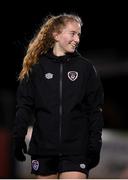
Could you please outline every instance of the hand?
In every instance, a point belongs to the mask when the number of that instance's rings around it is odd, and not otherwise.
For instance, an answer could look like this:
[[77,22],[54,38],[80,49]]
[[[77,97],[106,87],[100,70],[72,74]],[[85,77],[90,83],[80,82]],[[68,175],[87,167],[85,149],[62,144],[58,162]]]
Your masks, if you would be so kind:
[[24,138],[15,138],[14,143],[14,152],[15,158],[19,161],[25,161],[26,159],[26,155],[25,157],[24,153],[27,153],[27,148]]
[[91,152],[91,150],[88,154],[87,162],[88,166],[88,168],[89,170],[93,168],[98,165],[100,158],[100,153],[96,152]]

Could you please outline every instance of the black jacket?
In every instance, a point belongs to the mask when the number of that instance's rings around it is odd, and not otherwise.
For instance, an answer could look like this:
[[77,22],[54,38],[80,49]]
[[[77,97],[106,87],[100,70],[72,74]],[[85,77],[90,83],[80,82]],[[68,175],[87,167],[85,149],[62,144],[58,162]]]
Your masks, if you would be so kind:
[[31,155],[55,155],[59,154],[72,155],[84,155],[88,165],[89,169],[97,165],[99,161],[99,159],[102,141],[101,135],[102,135],[103,120],[102,115],[103,96],[103,92],[100,80],[93,65],[84,58],[78,53],[68,54],[62,57],[56,57],[50,52],[45,55],[41,56],[37,64],[33,66],[31,73],[29,74],[29,78],[25,77],[23,81],[19,85],[17,92],[17,104],[16,119],[15,123],[14,132],[15,137],[25,137],[27,130],[29,121],[31,116],[30,116],[34,111],[35,120],[31,141],[30,141],[28,153]]

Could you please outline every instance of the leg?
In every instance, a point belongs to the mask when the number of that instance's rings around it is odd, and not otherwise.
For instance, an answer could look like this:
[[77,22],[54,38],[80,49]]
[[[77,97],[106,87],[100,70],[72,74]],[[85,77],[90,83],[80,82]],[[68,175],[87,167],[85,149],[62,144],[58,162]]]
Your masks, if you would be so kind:
[[60,179],[87,179],[87,175],[85,173],[74,171],[69,171],[71,172],[66,172],[60,173],[59,178]]
[[82,155],[65,155],[60,157],[59,169],[58,173],[59,171],[59,178],[62,179],[88,179],[88,174],[89,172],[87,168],[86,167],[86,161],[84,156]]
[[32,167],[31,172],[33,174],[35,174],[37,180],[38,179],[58,179],[57,167],[58,165],[58,158],[55,156],[44,156],[38,157],[40,156],[35,156],[33,157],[32,155],[31,162],[32,163],[31,166]]
[[58,174],[54,174],[52,175],[44,176],[40,175],[37,175],[36,178],[39,179],[58,179]]

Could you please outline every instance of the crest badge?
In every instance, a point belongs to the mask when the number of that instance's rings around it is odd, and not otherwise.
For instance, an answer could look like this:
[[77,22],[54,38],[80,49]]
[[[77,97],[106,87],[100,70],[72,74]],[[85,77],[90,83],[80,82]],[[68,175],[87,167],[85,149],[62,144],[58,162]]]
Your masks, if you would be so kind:
[[68,77],[71,81],[75,81],[78,77],[78,72],[74,71],[69,71],[68,73]]
[[32,160],[32,167],[36,172],[38,170],[39,166],[39,161],[37,160]]

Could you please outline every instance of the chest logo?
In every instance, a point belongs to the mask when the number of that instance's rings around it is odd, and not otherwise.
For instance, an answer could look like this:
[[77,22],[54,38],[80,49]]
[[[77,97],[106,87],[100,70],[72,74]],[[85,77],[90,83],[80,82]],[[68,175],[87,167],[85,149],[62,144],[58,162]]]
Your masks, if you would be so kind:
[[86,165],[83,163],[81,163],[80,166],[83,170],[84,169],[86,168]]
[[39,166],[39,161],[36,160],[32,160],[32,167],[36,172],[38,170]]
[[68,77],[71,81],[75,81],[78,77],[78,72],[74,71],[69,71],[68,73]]
[[45,76],[46,79],[52,79],[53,78],[53,74],[51,73],[46,73]]

